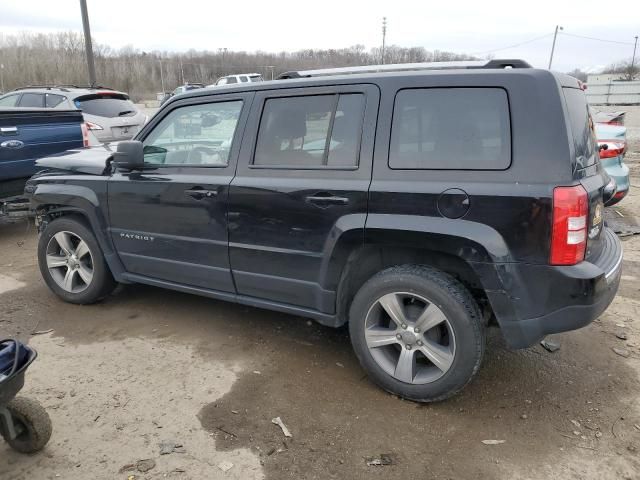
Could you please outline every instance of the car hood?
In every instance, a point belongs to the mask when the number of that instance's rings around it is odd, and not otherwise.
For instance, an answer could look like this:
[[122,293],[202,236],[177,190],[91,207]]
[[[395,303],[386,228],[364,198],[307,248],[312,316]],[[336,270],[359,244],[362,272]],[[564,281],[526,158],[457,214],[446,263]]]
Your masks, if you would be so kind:
[[69,150],[62,153],[42,158],[36,161],[36,166],[41,168],[67,171],[77,173],[93,175],[104,175],[109,171],[111,160],[115,151],[114,144],[93,147]]

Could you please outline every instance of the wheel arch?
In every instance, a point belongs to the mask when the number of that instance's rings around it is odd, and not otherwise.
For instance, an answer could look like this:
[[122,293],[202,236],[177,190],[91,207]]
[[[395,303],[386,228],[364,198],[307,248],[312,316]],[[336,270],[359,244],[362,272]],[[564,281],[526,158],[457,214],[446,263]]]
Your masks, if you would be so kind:
[[32,208],[36,213],[40,226],[40,230],[45,229],[46,225],[57,218],[65,216],[72,216],[80,219],[93,233],[101,249],[110,270],[116,280],[122,281],[121,276],[125,270],[115,250],[108,232],[108,216],[106,200],[106,185],[100,187],[98,191],[84,185],[70,185],[66,183],[40,183],[35,188],[30,198]]
[[343,251],[338,250],[330,260],[341,266],[340,270],[334,267],[331,271],[339,271],[336,282],[336,325],[342,325],[347,322],[349,308],[355,294],[366,281],[378,272],[388,267],[406,264],[418,264],[436,268],[456,278],[470,291],[485,313],[487,319],[493,313],[485,292],[496,287],[494,278],[487,275],[487,265],[509,260],[508,250],[501,236],[488,226],[469,221],[396,215],[371,215],[367,220],[363,243],[354,247],[347,242],[337,244]]

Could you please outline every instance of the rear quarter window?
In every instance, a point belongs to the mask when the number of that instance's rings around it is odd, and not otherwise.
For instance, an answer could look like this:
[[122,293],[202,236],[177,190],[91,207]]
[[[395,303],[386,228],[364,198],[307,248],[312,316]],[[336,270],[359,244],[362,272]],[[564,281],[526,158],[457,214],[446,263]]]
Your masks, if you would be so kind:
[[502,88],[426,88],[401,90],[396,96],[392,123],[389,163],[391,169],[477,170],[502,170],[508,168],[511,162],[511,138],[509,108],[507,93]]
[[598,151],[593,122],[586,99],[584,92],[579,89],[564,87],[563,91],[567,108],[569,124],[570,129],[575,148],[575,153],[577,168],[581,169],[595,164],[598,158]]

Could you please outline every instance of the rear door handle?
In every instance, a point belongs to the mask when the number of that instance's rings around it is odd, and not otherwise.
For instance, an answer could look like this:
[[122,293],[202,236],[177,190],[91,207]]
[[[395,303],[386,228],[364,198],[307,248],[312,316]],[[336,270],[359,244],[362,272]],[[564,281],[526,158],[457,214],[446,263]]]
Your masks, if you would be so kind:
[[191,197],[196,200],[201,200],[207,198],[212,198],[218,195],[218,190],[209,190],[199,187],[193,187],[195,188],[185,190],[185,194]]
[[322,192],[314,195],[308,196],[306,198],[306,202],[318,205],[328,205],[332,204],[339,205],[345,205],[349,203],[349,199],[345,197],[334,196],[326,192]]

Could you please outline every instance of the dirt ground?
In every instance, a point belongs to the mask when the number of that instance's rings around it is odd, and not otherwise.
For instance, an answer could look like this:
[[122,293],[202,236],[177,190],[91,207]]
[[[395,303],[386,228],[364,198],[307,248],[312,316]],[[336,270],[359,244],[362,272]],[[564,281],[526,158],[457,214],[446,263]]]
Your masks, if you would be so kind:
[[[0,338],[15,335],[28,340],[40,354],[29,372],[23,394],[40,400],[47,409],[55,426],[52,439],[43,452],[32,456],[18,455],[0,441],[0,479],[37,479],[312,479],[416,478],[421,479],[640,479],[640,236],[624,238],[625,266],[619,295],[605,314],[586,329],[554,336],[562,348],[553,354],[539,346],[515,352],[505,348],[498,330],[490,330],[486,359],[477,378],[458,396],[446,402],[427,406],[404,401],[380,390],[368,381],[351,351],[347,331],[329,329],[300,318],[143,286],[123,286],[104,302],[89,307],[64,304],[47,289],[40,277],[35,256],[37,238],[34,227],[22,221],[0,226]],[[617,210],[632,224],[640,211],[640,142],[634,137],[627,161],[633,170],[632,191]],[[369,467],[366,460],[383,454],[390,457],[391,465]],[[279,416],[293,435],[287,439],[271,419]],[[136,461],[152,458],[154,466],[146,472],[137,471]],[[482,440],[505,440],[498,445],[484,445]],[[628,358],[614,353],[614,347],[628,351]]]

